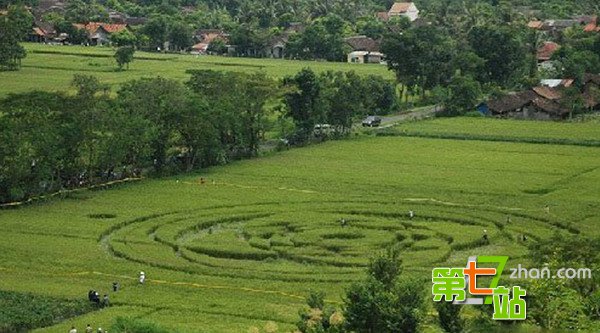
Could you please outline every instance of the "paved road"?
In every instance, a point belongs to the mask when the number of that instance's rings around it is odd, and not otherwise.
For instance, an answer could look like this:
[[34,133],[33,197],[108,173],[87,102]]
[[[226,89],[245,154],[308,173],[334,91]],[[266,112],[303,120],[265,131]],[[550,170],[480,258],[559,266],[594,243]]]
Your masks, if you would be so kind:
[[386,116],[382,117],[382,124],[377,128],[379,129],[391,127],[401,122],[408,121],[419,120],[427,118],[433,117],[436,111],[436,106],[427,106],[413,109],[408,112],[404,112],[399,114]]
[[[419,120],[428,118],[433,117],[436,111],[437,107],[435,106],[427,106],[423,107],[416,108],[394,115],[382,116],[382,122],[379,127],[371,128],[374,130],[378,130],[387,128],[392,127],[401,122]],[[261,143],[259,150],[261,152],[267,152],[275,150],[279,140],[270,140],[270,141]],[[353,124],[354,129],[358,129],[363,128],[361,122]]]

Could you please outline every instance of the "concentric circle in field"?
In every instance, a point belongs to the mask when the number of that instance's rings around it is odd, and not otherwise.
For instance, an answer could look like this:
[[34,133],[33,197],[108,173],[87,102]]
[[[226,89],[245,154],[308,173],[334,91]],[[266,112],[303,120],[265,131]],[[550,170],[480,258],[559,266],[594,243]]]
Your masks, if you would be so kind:
[[[399,246],[405,267],[410,270],[427,270],[437,264],[455,260],[462,263],[469,254],[509,255],[514,258],[525,254],[524,234],[532,239],[558,228],[574,232],[578,231],[544,217],[508,209],[447,204],[428,200],[399,200],[399,202],[354,201],[277,203],[269,202],[247,205],[210,207],[195,210],[172,212],[142,217],[122,223],[106,232],[102,239],[111,254],[127,260],[157,267],[200,275],[228,276],[240,278],[306,282],[346,282],[356,280],[362,273],[370,258],[390,245]],[[483,232],[488,234],[489,242],[483,241]]]

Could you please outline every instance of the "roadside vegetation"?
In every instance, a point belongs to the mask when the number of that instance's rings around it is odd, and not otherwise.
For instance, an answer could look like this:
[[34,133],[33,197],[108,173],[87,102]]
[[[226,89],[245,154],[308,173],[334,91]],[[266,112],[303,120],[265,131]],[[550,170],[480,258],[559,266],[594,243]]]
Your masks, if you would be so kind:
[[369,114],[386,114],[395,109],[397,99],[394,85],[376,76],[361,77],[352,72],[326,72],[318,75],[308,68],[279,82],[260,73],[252,74],[203,70],[188,71],[191,77],[185,84],[164,78],[140,79],[124,83],[113,99],[110,88],[92,76],[76,75],[72,82],[75,94],[36,92],[11,95],[0,102],[0,126],[2,139],[0,143],[0,202],[22,201],[43,194],[129,178],[187,172],[257,156],[267,131],[276,132],[281,148],[334,138],[343,138],[349,134],[354,121]]

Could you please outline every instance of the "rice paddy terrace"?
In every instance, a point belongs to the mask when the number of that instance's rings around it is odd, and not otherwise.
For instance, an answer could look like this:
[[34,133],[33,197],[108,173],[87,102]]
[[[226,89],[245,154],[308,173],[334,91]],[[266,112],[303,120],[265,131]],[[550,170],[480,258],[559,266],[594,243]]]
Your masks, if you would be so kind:
[[[401,247],[406,272],[427,278],[434,266],[463,265],[469,255],[509,255],[512,263],[528,263],[526,244],[556,234],[598,234],[599,209],[600,155],[596,146],[542,144],[477,140],[460,140],[408,137],[365,137],[343,142],[332,142],[217,168],[192,176],[148,180],[101,192],[77,192],[60,201],[52,201],[0,213],[0,289],[71,298],[84,297],[90,288],[107,293],[113,280],[123,284],[120,292],[110,294],[113,306],[41,331],[63,331],[73,323],[83,327],[87,322],[107,326],[118,315],[138,316],[184,332],[245,332],[252,326],[261,327],[272,321],[284,332],[292,328],[308,291],[325,290],[328,301],[338,305],[346,287],[363,276],[369,257],[393,243]],[[447,120],[448,133],[457,133],[462,124]],[[137,284],[137,272],[146,271],[147,284]],[[482,242],[483,229],[488,231],[490,243]],[[428,131],[427,122],[419,124],[419,133]],[[600,132],[591,132],[586,139],[599,139]],[[441,125],[435,121],[431,126],[437,133]],[[509,122],[498,122],[496,126],[514,126]],[[203,185],[197,180],[201,176],[208,180]]]

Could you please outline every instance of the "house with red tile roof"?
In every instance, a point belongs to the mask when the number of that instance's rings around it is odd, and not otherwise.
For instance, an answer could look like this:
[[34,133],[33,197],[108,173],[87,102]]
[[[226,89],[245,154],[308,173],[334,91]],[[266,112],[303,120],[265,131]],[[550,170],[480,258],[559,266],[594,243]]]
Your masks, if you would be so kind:
[[[556,120],[565,119],[571,115],[572,109],[565,100],[567,88],[578,87],[573,84],[574,80],[570,79],[564,79],[562,80],[543,80],[541,85],[528,90],[509,94],[480,104],[478,108],[493,116],[505,118],[519,118],[545,120]],[[584,107],[591,111],[600,109],[600,74],[585,74],[582,82],[583,88],[578,88],[584,103]]]
[[537,58],[538,62],[542,62],[550,60],[555,52],[560,48],[560,45],[554,42],[544,42],[542,46],[537,50]]
[[393,17],[399,17],[401,16],[406,17],[412,22],[418,19],[419,15],[419,11],[415,4],[411,0],[406,2],[397,2],[393,4],[388,12],[380,12],[375,15],[379,18],[386,21]]
[[127,29],[127,24],[114,24],[98,22],[90,22],[86,24],[73,24],[74,27],[78,29],[82,29],[86,31],[88,35],[88,40],[91,45],[104,45],[110,43],[110,36],[111,34],[123,31]]
[[598,25],[597,18],[596,16],[593,16],[593,20],[585,25],[584,27],[584,31],[587,32],[600,32],[600,25]]

